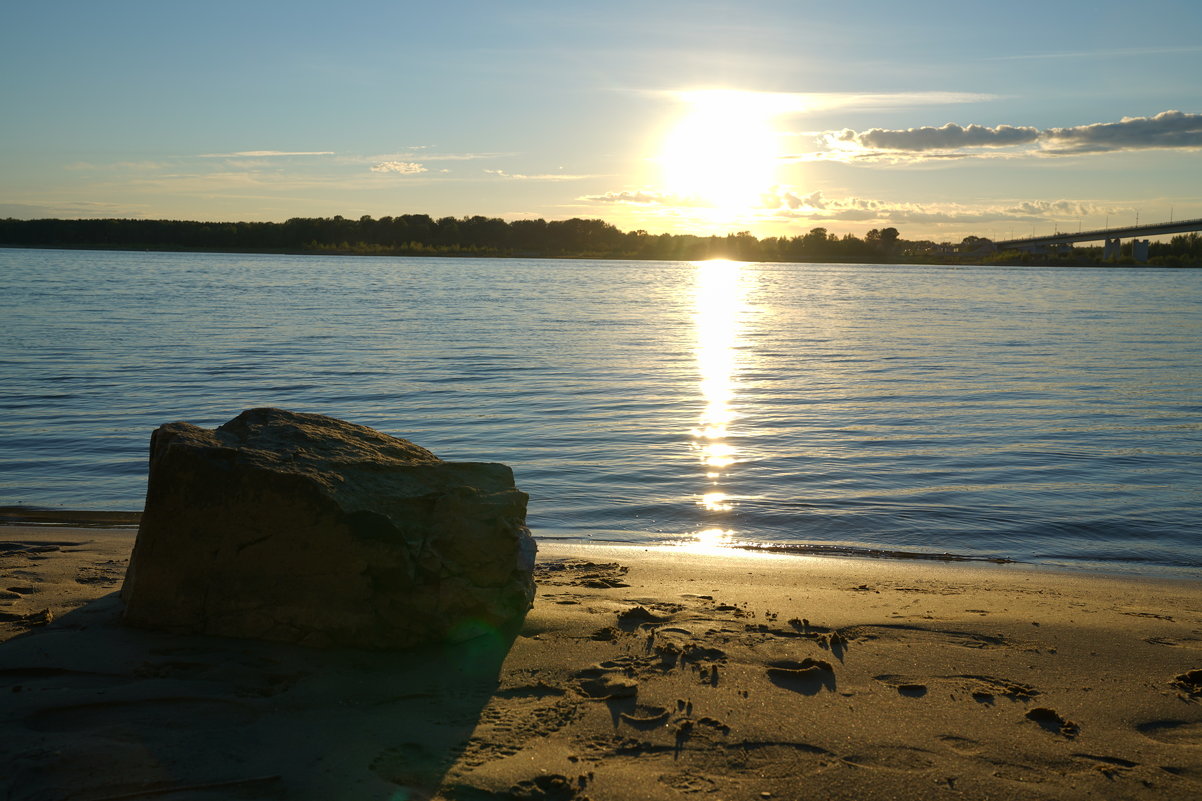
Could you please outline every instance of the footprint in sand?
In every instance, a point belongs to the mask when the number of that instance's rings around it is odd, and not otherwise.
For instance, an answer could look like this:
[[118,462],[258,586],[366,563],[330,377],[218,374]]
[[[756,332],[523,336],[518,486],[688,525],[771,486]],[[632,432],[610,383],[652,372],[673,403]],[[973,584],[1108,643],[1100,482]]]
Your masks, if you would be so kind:
[[587,776],[579,776],[575,780],[559,774],[543,774],[529,780],[519,782],[510,788],[505,798],[521,801],[589,801],[589,797],[584,792],[592,773]]
[[923,645],[948,645],[976,649],[989,649],[1021,646],[1023,644],[1011,640],[1002,634],[993,635],[976,632],[929,628],[907,624],[863,624],[840,630],[843,636],[852,641],[882,639],[907,641]]
[[76,583],[88,585],[99,585],[104,586],[115,585],[123,579],[124,573],[124,567],[100,567],[90,566],[80,568],[75,578]]
[[1186,696],[1191,699],[1195,699],[1202,698],[1202,669],[1194,669],[1186,672],[1175,677],[1172,685],[1183,691]]
[[21,626],[32,628],[36,626],[47,625],[54,621],[54,613],[49,609],[45,609],[27,613],[20,613],[0,612],[0,622],[7,623],[11,623]]
[[1110,779],[1122,776],[1130,770],[1139,766],[1138,762],[1116,757],[1084,753],[1077,753],[1072,755],[1083,762],[1086,771],[1092,771],[1100,773]]
[[1144,641],[1150,644],[1172,647],[1178,647],[1196,650],[1202,649],[1202,638],[1194,637],[1164,637],[1155,636],[1144,638]]
[[974,701],[987,705],[993,705],[1001,697],[1014,701],[1028,701],[1039,695],[1039,691],[1029,685],[996,677],[974,674],[960,674],[929,677],[919,681],[904,675],[884,674],[873,677],[877,680],[897,690],[900,695],[915,698],[925,697],[933,684],[938,689],[948,685],[954,697],[961,693],[968,693]]
[[809,743],[776,741],[742,741],[718,747],[711,746],[711,753],[716,759],[716,765],[723,768],[722,775],[744,778],[795,780],[800,777],[819,773],[841,762],[838,756],[825,749]]
[[1046,731],[1063,736],[1070,739],[1076,737],[1080,729],[1078,725],[1068,720],[1052,709],[1045,707],[1037,707],[1027,712],[1025,717],[1036,723]]
[[967,756],[978,755],[983,751],[983,747],[981,743],[973,739],[961,737],[953,735],[941,735],[937,739],[954,752]]
[[684,667],[688,666],[703,667],[711,663],[724,662],[728,655],[721,649],[702,645],[700,640],[689,630],[673,626],[664,626],[653,630],[648,637],[646,645],[648,651],[652,651],[659,657],[661,669],[670,670],[677,666]]
[[643,606],[636,606],[617,614],[617,626],[625,631],[633,631],[645,625],[664,622],[669,618],[655,614]]
[[886,674],[873,677],[879,681],[893,688],[901,695],[906,697],[917,698],[924,697],[928,691],[927,685],[919,682],[912,681],[905,677],[896,675]]
[[649,730],[661,727],[668,722],[671,713],[667,708],[656,706],[639,704],[630,712],[619,712],[619,718],[625,723],[638,730]]
[[689,773],[660,774],[658,781],[682,794],[703,793],[712,793],[717,791],[717,782],[705,775]]
[[462,749],[452,773],[465,773],[494,759],[511,756],[523,750],[529,742],[539,740],[566,727],[578,717],[580,710],[577,702],[560,689],[541,684],[509,689],[495,694],[492,700],[481,713],[474,732]]
[[639,683],[636,679],[626,675],[623,666],[612,662],[604,662],[576,672],[577,686],[582,694],[593,699],[630,698],[637,696]]
[[868,747],[842,758],[844,762],[855,766],[903,772],[926,770],[935,764],[932,753],[924,749],[906,746],[882,745],[873,747]]
[[614,626],[606,626],[594,631],[589,638],[595,641],[610,642],[617,640],[622,636],[622,632]]
[[947,677],[953,679],[965,679],[971,682],[968,688],[971,697],[977,702],[988,705],[993,704],[999,696],[1007,698],[1012,701],[1028,701],[1041,693],[1030,685],[1001,678],[983,675],[971,674],[962,674],[955,676]]
[[807,658],[800,661],[782,660],[768,663],[767,675],[772,682],[782,688],[808,695],[814,695],[824,689],[831,691],[836,690],[836,679],[832,665],[827,661]]
[[1175,745],[1202,746],[1202,723],[1173,720],[1159,720],[1145,723],[1136,727],[1138,731],[1146,737],[1161,742]]
[[535,577],[538,584],[543,585],[576,586],[598,589],[606,589],[628,587],[629,585],[623,580],[628,568],[617,563],[596,563],[589,561],[566,560],[558,562],[541,563],[535,567]]

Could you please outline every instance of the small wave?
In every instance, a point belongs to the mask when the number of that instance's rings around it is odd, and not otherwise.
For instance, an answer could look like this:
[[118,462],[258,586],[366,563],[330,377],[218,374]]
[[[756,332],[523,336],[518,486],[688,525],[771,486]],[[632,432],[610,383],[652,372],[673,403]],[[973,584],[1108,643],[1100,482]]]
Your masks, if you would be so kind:
[[812,543],[735,543],[727,547],[760,552],[783,553],[802,556],[820,555],[895,559],[911,559],[953,562],[986,562],[998,564],[1013,564],[1019,561],[1006,557],[982,555],[957,554],[948,552],[938,553]]

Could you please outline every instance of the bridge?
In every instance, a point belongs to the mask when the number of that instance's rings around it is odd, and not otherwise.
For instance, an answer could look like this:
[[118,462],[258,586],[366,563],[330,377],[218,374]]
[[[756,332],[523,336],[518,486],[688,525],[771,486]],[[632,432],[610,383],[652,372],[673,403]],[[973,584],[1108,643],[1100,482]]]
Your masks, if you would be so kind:
[[1133,238],[1132,256],[1135,260],[1141,262],[1146,261],[1148,256],[1148,241],[1145,237],[1197,231],[1202,231],[1202,218],[1132,226],[1073,232],[1058,232],[1052,235],[1013,239],[994,242],[994,247],[999,250],[1017,250],[1042,253],[1056,250],[1076,242],[1104,241],[1103,259],[1118,258],[1121,239]]

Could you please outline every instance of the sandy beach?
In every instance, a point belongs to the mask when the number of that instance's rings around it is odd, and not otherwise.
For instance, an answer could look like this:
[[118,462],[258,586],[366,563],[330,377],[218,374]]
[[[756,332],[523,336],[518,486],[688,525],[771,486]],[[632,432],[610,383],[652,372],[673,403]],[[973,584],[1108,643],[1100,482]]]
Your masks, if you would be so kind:
[[0,783],[11,801],[97,801],[117,799],[563,799],[1182,799],[1202,797],[1202,588],[1195,582],[1123,578],[1037,570],[1021,565],[961,565],[901,560],[847,559],[540,543],[537,601],[520,628],[455,645],[397,653],[313,650],[258,642],[149,633],[120,625],[118,591],[135,529],[9,525],[1,528],[0,665],[4,702],[0,732]]

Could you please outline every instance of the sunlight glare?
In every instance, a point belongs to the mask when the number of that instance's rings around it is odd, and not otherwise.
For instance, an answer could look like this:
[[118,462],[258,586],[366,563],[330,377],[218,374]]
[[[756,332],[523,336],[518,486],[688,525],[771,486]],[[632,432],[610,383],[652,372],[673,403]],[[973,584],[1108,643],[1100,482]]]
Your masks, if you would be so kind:
[[660,157],[665,187],[673,194],[730,211],[741,211],[759,206],[763,195],[778,183],[776,176],[780,156],[778,135],[772,119],[779,111],[763,101],[763,94],[732,91],[703,91],[682,94],[681,98],[688,103],[688,112],[665,137]]

